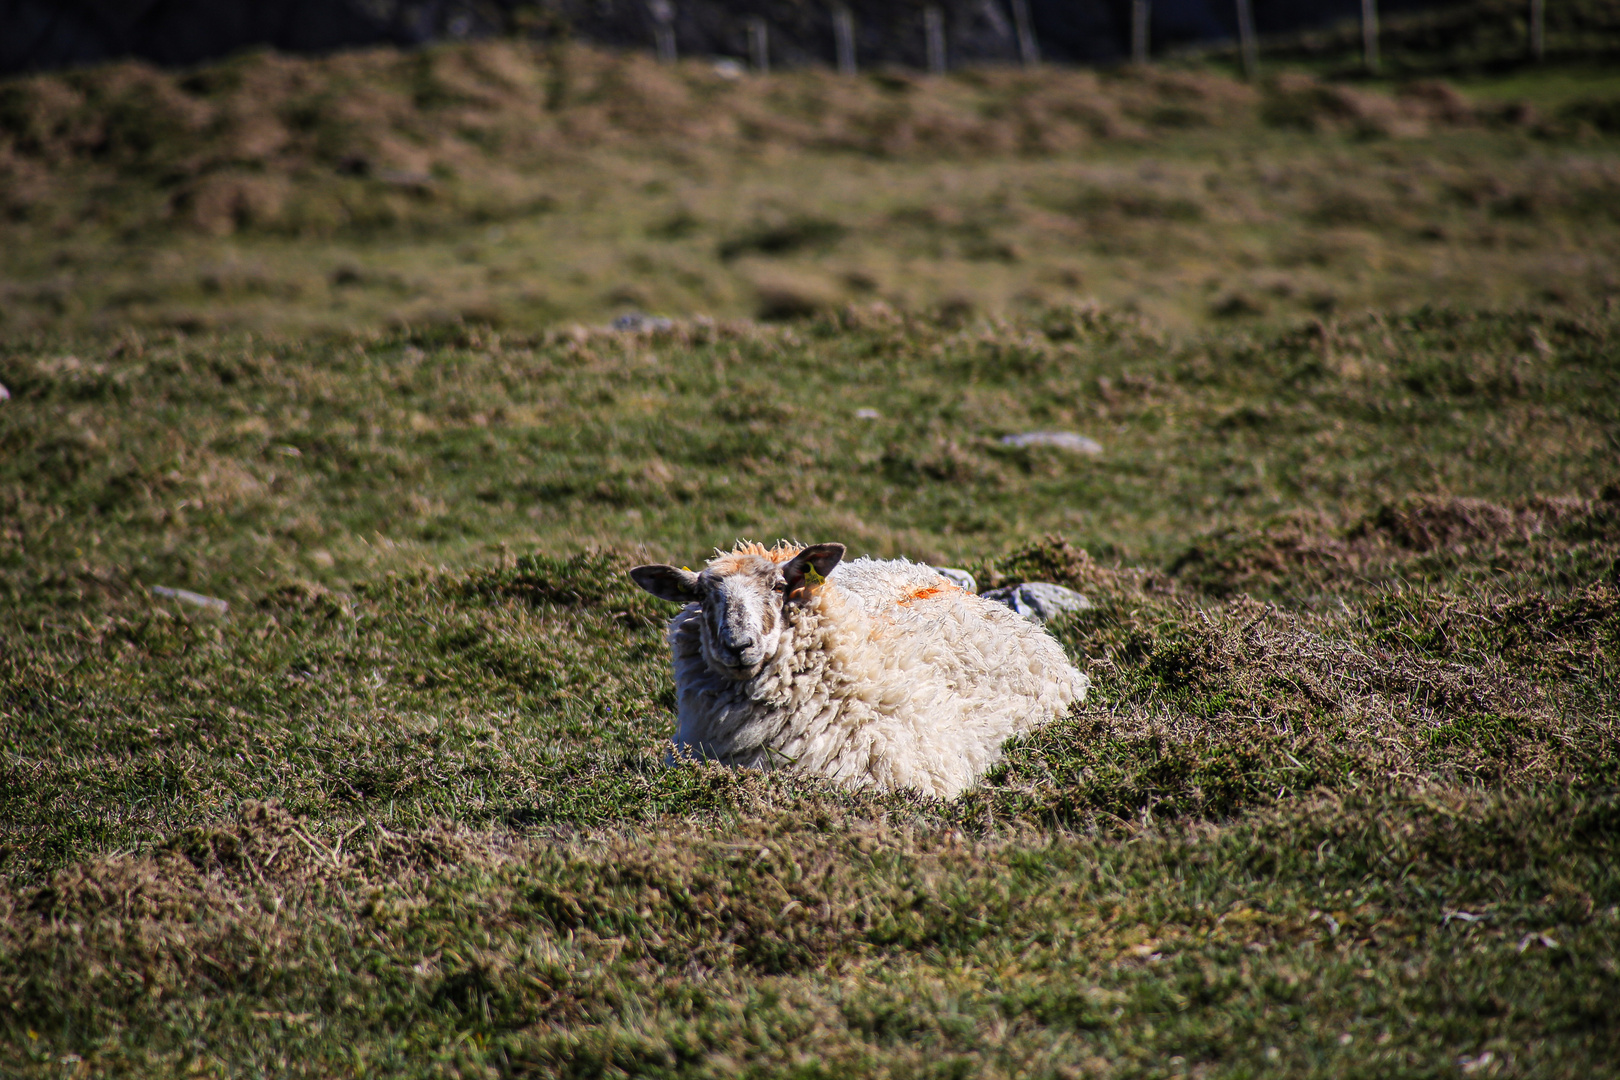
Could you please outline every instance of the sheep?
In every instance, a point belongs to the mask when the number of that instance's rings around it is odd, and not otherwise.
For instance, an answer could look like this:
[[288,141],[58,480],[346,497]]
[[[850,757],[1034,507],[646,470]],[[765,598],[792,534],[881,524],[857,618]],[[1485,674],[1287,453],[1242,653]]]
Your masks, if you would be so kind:
[[637,566],[629,572],[636,585],[655,596],[684,605],[668,629],[679,702],[674,754],[757,768],[789,767],[826,777],[844,786],[888,792],[907,787],[944,798],[956,797],[998,760],[1002,743],[1060,716],[1087,693],[1090,679],[1071,665],[1058,643],[1037,624],[959,587],[926,565],[864,557],[843,563],[846,546],[832,542],[802,547],[784,542],[770,548],[747,542],[714,557],[701,573],[666,565]]

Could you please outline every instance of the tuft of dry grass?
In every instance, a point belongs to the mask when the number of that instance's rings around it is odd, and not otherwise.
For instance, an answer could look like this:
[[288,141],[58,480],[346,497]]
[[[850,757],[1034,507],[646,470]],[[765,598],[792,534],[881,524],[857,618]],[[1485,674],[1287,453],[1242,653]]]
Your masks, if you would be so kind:
[[1240,537],[1210,536],[1181,555],[1171,570],[1215,595],[1274,591],[1287,584],[1297,599],[1304,589],[1361,589],[1372,583],[1430,582],[1455,573],[1461,566],[1488,566],[1490,574],[1556,574],[1560,557],[1579,557],[1582,573],[1592,574],[1620,555],[1620,513],[1608,488],[1598,499],[1534,497],[1508,507],[1480,499],[1424,495],[1385,505],[1341,532],[1312,514],[1271,521],[1262,534]]

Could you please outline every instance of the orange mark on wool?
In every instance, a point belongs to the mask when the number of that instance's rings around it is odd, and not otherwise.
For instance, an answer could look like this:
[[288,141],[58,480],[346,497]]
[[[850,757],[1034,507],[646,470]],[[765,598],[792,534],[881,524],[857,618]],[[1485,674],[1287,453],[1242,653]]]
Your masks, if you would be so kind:
[[924,600],[952,592],[963,591],[955,585],[943,585],[926,587],[915,591],[896,601],[897,605],[904,605],[916,600]]

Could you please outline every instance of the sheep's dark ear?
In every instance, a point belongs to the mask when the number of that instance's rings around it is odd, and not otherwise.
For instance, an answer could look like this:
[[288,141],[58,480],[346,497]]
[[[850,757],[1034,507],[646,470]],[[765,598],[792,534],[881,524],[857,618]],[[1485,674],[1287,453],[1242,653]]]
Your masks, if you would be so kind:
[[830,575],[842,559],[846,550],[845,545],[837,543],[811,545],[800,552],[782,568],[787,591],[790,596],[804,584],[807,578],[814,584]]
[[667,565],[644,565],[632,568],[629,572],[633,580],[640,588],[662,599],[683,604],[694,602],[700,598],[697,587],[698,575],[692,571]]

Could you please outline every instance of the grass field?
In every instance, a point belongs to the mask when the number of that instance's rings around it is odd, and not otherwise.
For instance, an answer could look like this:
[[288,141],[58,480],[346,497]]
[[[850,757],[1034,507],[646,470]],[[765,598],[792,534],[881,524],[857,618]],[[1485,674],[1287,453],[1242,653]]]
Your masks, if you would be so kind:
[[[0,421],[0,1074],[27,1076],[1601,1076],[1620,1055],[1620,201],[1620,158],[1590,85],[1548,75],[1527,112],[1488,86],[1382,94],[1293,78],[1256,91],[1203,72],[983,74],[936,84],[791,73],[757,85],[592,54],[501,61],[507,45],[311,62],[259,56],[179,77],[114,69],[0,85],[12,201],[5,225]],[[1085,707],[1015,746],[985,782],[954,802],[845,792],[811,779],[662,764],[674,699],[661,630],[671,611],[624,576],[636,560],[695,562],[736,538],[791,537],[969,567],[983,584],[1049,579],[1096,601],[1051,628],[1095,683]],[[415,91],[375,115],[415,130],[416,161],[360,153],[320,125],[359,98],[352,67],[382,96],[391,79],[496,70],[539,104]],[[255,98],[289,134],[255,166],[215,152],[250,129],[230,95],[268,70],[335,105],[311,115],[264,91]],[[128,158],[85,135],[131,93],[187,110],[196,118]],[[668,133],[614,96],[643,77],[711,88],[707,126]],[[1006,433],[1072,429],[1103,444],[1095,457],[1001,444]],[[621,333],[596,324],[630,307],[677,316],[665,328]],[[1015,117],[1075,142],[984,142]],[[577,144],[499,142],[517,130],[597,132]],[[240,181],[216,218],[197,191]],[[154,585],[217,597],[228,611],[154,593]]]

